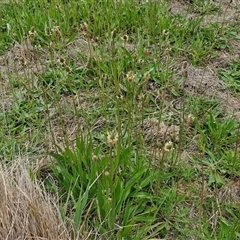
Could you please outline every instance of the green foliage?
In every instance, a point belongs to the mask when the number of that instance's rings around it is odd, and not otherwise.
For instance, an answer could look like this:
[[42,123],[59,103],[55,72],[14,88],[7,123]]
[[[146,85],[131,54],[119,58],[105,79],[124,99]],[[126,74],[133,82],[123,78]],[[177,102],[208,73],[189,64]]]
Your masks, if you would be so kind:
[[[112,158],[106,156],[102,158],[99,157],[100,149],[97,149],[94,153],[91,139],[76,138],[76,150],[74,151],[67,148],[63,151],[59,148],[60,154],[50,153],[56,160],[58,164],[53,164],[52,168],[54,175],[57,179],[57,186],[60,186],[59,190],[61,195],[66,196],[62,201],[66,201],[71,199],[74,223],[77,231],[84,220],[85,213],[90,210],[90,216],[87,221],[94,221],[101,234],[105,234],[109,231],[109,237],[113,235],[114,230],[119,239],[133,234],[140,224],[146,225],[146,230],[141,234],[146,234],[147,230],[155,220],[155,217],[159,209],[156,204],[157,198],[150,188],[157,179],[157,172],[151,172],[144,166],[139,166],[135,164],[139,159],[131,159],[131,149],[123,149],[119,156]],[[91,205],[91,209],[87,208]]]
[[6,17],[6,13],[7,11],[9,16],[13,15],[13,12],[11,7],[10,4],[4,3],[0,3],[0,20],[1,18],[0,27],[0,54],[4,54],[3,53],[12,46],[13,42],[13,40],[9,34],[11,28],[5,17]]
[[208,139],[207,138],[209,149],[212,148],[214,151],[219,152],[231,146],[231,144],[236,142],[238,138],[237,131],[238,125],[236,120],[234,119],[219,119],[215,117],[210,113],[208,117],[207,116],[207,121],[205,131],[208,131],[207,135]]
[[226,82],[226,86],[234,91],[236,95],[239,95],[240,77],[240,61],[234,61],[229,64],[229,66],[225,69],[221,69],[219,72],[219,76]]

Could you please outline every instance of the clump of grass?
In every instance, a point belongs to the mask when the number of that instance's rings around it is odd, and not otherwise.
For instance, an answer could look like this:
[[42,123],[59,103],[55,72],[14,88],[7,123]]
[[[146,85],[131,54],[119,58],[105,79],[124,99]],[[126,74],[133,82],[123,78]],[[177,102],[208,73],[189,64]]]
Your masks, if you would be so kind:
[[158,213],[157,196],[151,188],[157,178],[157,171],[150,171],[136,154],[130,147],[125,149],[120,146],[118,140],[116,133],[112,132],[107,135],[108,154],[100,156],[101,150],[99,147],[94,152],[91,139],[76,139],[76,150],[72,150],[68,148],[60,150],[60,154],[52,153],[52,155],[57,161],[57,165],[53,164],[51,167],[56,178],[58,188],[57,190],[55,184],[50,182],[50,188],[54,188],[62,194],[63,212],[65,217],[70,215],[74,222],[74,226],[76,235],[80,231],[88,231],[94,223],[95,234],[100,236],[104,239],[111,239],[115,236],[120,239],[124,237],[135,235],[136,239],[149,235],[153,236],[158,235],[158,231],[165,228],[167,224],[155,221]]
[[12,164],[12,165],[1,167],[0,172],[0,193],[1,191],[0,200],[1,203],[0,208],[0,238],[5,239],[63,239],[61,240],[71,239],[71,228],[61,220],[58,204],[58,200],[56,196],[54,197],[47,193],[46,189],[41,188],[43,187],[41,182],[31,179],[28,171],[22,159],[16,159]]
[[236,95],[237,96],[239,96],[240,77],[240,60],[238,60],[236,61],[230,62],[228,67],[224,69],[220,69],[219,72],[219,76],[226,82],[226,86],[232,90]]

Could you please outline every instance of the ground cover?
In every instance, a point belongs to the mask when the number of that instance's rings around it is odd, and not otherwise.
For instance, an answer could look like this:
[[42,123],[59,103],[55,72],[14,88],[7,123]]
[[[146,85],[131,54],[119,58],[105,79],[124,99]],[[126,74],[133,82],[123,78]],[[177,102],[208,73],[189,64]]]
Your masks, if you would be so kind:
[[240,99],[239,93],[240,49],[239,15],[240,7],[238,1],[199,1],[152,1],[33,1],[32,0],[0,2],[0,72],[0,121],[1,199],[5,202],[1,206],[2,213],[0,231],[2,239],[146,239],[238,239],[240,235],[239,210],[240,187],[239,134]]

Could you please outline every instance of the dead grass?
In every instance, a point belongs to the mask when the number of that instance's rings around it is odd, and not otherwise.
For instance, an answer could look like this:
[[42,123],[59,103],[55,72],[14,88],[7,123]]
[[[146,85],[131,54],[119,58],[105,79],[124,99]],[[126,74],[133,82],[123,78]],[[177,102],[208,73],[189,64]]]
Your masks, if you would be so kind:
[[20,159],[13,161],[13,165],[6,167],[0,169],[0,189],[1,193],[0,198],[1,205],[0,206],[0,239],[12,240],[21,239],[46,239],[51,240],[61,239],[63,240],[70,239],[70,233],[71,229],[61,220],[59,207],[57,205],[57,198],[49,195],[42,187],[42,183],[38,181],[32,181],[29,176],[29,174],[23,160]]

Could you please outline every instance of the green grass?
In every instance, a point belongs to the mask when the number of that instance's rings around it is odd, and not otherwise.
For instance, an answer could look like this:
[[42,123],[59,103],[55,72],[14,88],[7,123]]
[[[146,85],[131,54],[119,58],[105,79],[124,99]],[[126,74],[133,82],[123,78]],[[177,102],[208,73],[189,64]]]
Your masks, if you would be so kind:
[[[13,58],[3,61],[4,70],[0,77],[2,83],[2,106],[0,114],[0,139],[1,161],[11,163],[20,154],[33,163],[39,158],[51,158],[52,162],[45,170],[40,167],[36,172],[30,170],[31,177],[43,180],[46,188],[53,194],[60,196],[59,206],[63,220],[73,224],[72,239],[78,239],[79,233],[87,239],[236,239],[240,237],[239,210],[239,198],[233,190],[240,176],[239,153],[239,120],[225,111],[221,95],[192,94],[184,88],[189,76],[188,65],[209,70],[209,64],[224,52],[232,55],[232,40],[239,41],[237,22],[205,22],[204,18],[211,14],[219,16],[226,6],[212,4],[208,1],[186,1],[187,10],[177,13],[172,12],[168,1],[79,1],[31,1],[25,0],[1,3],[0,54]],[[219,77],[225,81],[224,90],[238,101],[239,61],[234,61],[225,69],[219,69]],[[18,42],[22,51],[15,50]]]
[[239,94],[240,75],[240,61],[238,60],[239,61],[234,61],[229,63],[229,66],[225,69],[221,69],[219,72],[220,77],[226,82],[226,86],[232,90],[237,97]]

